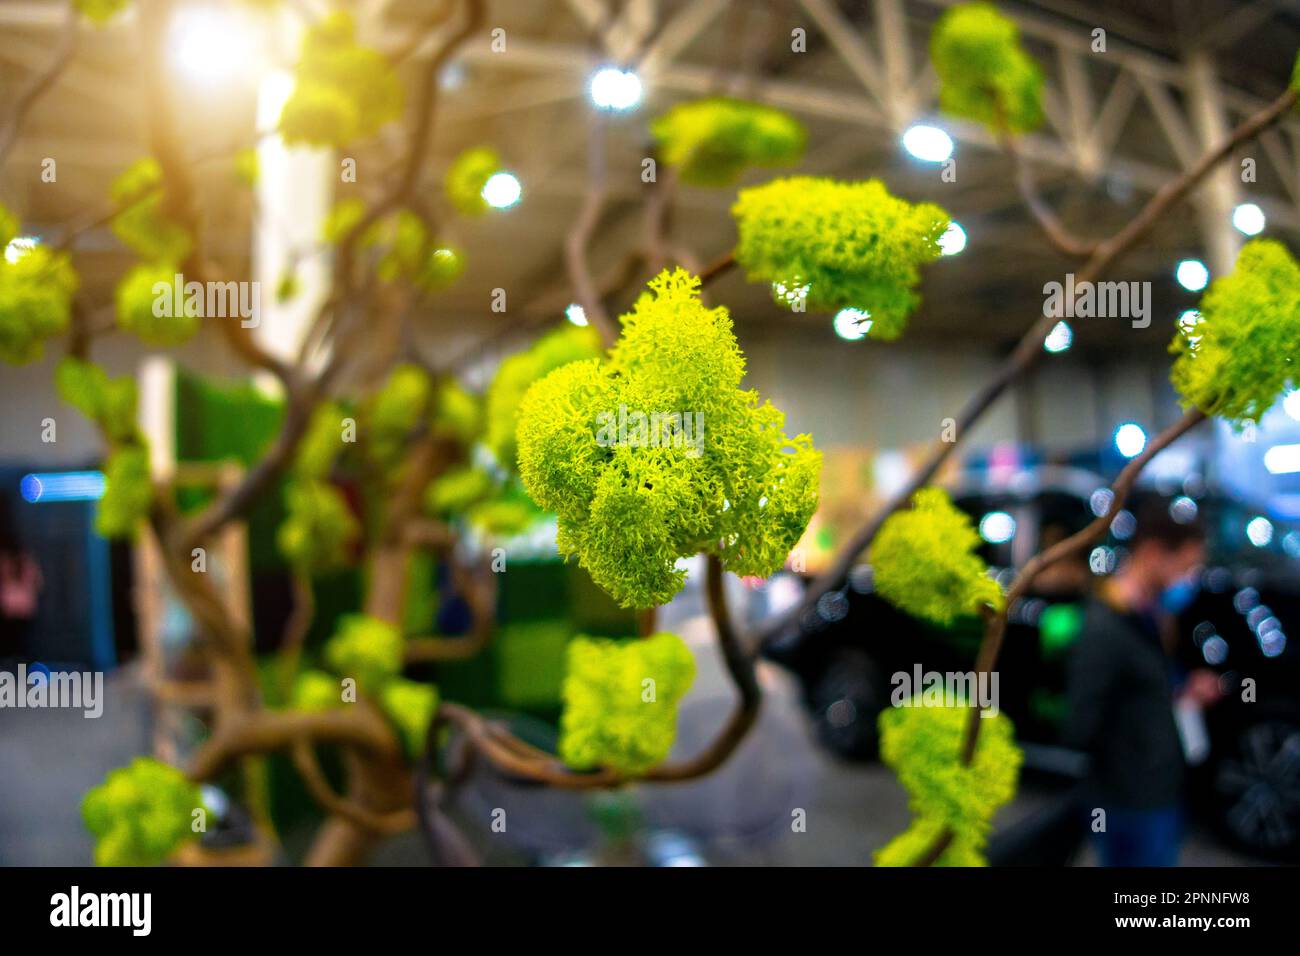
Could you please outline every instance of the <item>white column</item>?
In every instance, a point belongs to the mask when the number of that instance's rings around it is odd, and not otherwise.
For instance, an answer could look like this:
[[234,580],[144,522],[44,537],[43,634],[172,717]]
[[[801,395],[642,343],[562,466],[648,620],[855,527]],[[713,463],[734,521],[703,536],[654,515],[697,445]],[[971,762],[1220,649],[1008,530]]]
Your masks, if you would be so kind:
[[[1231,272],[1241,243],[1241,236],[1231,224],[1232,213],[1239,200],[1239,167],[1230,162],[1221,164],[1192,196],[1196,205],[1209,268],[1214,278]],[[1228,119],[1222,100],[1220,86],[1209,52],[1197,49],[1186,58],[1191,118],[1203,151],[1210,149],[1226,140],[1230,134]]]
[[[333,178],[337,173],[332,150],[286,146],[278,135],[265,135],[258,142],[257,209],[253,225],[253,280],[259,283],[261,320],[253,335],[272,354],[292,362],[309,327],[330,287],[331,256],[321,246],[321,227],[333,200]],[[287,71],[274,71],[263,80],[258,91],[257,130],[274,130],[283,105],[292,91],[293,78]],[[277,301],[277,290],[283,278],[292,271],[296,278],[297,292],[285,302]],[[271,376],[259,377],[259,385],[274,390],[279,384]],[[328,357],[325,349],[310,358],[311,363],[321,363]]]

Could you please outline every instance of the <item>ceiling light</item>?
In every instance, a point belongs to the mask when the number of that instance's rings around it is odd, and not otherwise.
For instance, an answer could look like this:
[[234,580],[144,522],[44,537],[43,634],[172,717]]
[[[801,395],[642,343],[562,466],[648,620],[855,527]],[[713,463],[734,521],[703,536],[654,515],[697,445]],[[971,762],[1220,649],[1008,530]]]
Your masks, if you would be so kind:
[[1266,218],[1261,208],[1253,203],[1244,203],[1235,207],[1232,216],[1232,222],[1235,228],[1247,236],[1254,236],[1262,232],[1266,224]]
[[872,324],[869,313],[863,310],[851,308],[846,308],[841,310],[834,316],[833,327],[837,335],[843,339],[850,341],[860,340],[868,334]]
[[1048,353],[1059,353],[1067,350],[1071,347],[1073,339],[1073,332],[1069,324],[1064,321],[1060,321],[1052,329],[1044,340],[1043,347]]
[[615,111],[625,111],[634,107],[640,102],[642,95],[642,84],[637,74],[633,71],[619,69],[615,67],[604,67],[596,72],[592,77],[589,88],[591,100],[598,108]]
[[960,224],[953,220],[938,240],[943,255],[955,255],[959,253],[967,246],[967,234]]
[[953,140],[944,130],[933,126],[919,124],[912,126],[903,133],[902,141],[905,149],[914,157],[925,162],[942,163],[950,158],[954,150]]
[[1135,423],[1129,422],[1121,425],[1117,428],[1114,437],[1115,445],[1120,454],[1127,458],[1133,458],[1140,454],[1146,446],[1147,438],[1145,431]]
[[489,177],[481,191],[482,198],[491,206],[495,208],[507,208],[514,205],[520,200],[522,191],[520,181],[510,172],[498,172]]
[[1209,271],[1202,261],[1194,259],[1186,259],[1179,262],[1176,268],[1176,279],[1185,289],[1195,292],[1200,291],[1205,288],[1209,280]]
[[251,70],[254,58],[255,37],[240,16],[223,7],[203,5],[183,7],[177,10],[168,27],[168,56],[174,68],[195,84],[209,87],[222,85]]

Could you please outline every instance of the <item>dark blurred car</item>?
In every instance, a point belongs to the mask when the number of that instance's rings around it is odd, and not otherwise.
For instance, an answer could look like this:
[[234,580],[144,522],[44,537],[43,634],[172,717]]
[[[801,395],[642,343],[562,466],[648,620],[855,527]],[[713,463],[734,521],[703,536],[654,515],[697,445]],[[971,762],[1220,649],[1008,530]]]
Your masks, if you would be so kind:
[[[1170,507],[1201,516],[1208,530],[1208,561],[1193,601],[1179,614],[1175,665],[1184,670],[1207,666],[1220,674],[1224,698],[1204,715],[1209,756],[1192,771],[1191,800],[1226,839],[1261,857],[1300,858],[1300,651],[1287,640],[1300,635],[1300,531],[1268,519],[1241,504],[1196,488],[1197,495],[1163,495]],[[945,630],[901,613],[873,593],[871,567],[861,564],[843,589],[823,596],[816,609],[765,647],[763,655],[799,676],[822,743],[847,760],[873,760],[877,754],[877,715],[889,704],[896,673],[970,671],[983,629],[974,617]],[[1009,625],[998,668],[1000,708],[1014,721],[1029,772],[1077,778],[1085,765],[1082,755],[1057,743],[1066,712],[1064,658],[1082,623],[1083,601],[1097,576],[1113,572],[1134,529],[1132,513],[1120,511],[1106,538],[1087,554],[1045,570],[1030,593],[1009,610]],[[1105,483],[1087,471],[1042,467],[998,483],[966,484],[953,490],[954,502],[971,516],[985,540],[981,554],[1004,583],[1032,554],[1082,528],[1111,505]]]

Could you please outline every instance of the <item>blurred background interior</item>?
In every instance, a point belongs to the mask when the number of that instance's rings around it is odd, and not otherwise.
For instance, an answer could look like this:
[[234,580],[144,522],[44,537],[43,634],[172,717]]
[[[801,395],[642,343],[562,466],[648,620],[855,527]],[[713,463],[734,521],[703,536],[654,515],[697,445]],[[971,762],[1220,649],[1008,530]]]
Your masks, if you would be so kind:
[[[472,44],[444,70],[434,169],[480,141],[496,144],[523,188],[508,214],[460,226],[468,273],[417,326],[428,353],[469,351],[478,385],[548,317],[562,322],[571,296],[562,264],[563,242],[585,190],[590,74],[636,48],[644,99],[609,119],[610,202],[593,266],[606,274],[642,231],[640,162],[648,149],[647,120],[678,101],[717,90],[781,106],[808,125],[811,145],[799,172],[848,178],[881,177],[898,196],[941,202],[961,225],[942,261],[925,274],[922,304],[902,342],[878,344],[847,322],[777,309],[767,290],[731,273],[710,291],[731,309],[754,386],[826,452],[821,507],[801,547],[804,565],[767,581],[730,582],[747,619],[785,607],[867,513],[906,479],[910,465],[1042,310],[1044,282],[1062,280],[1065,266],[1027,216],[1005,158],[982,130],[939,118],[924,48],[942,0],[672,0],[493,2],[488,21],[507,30],[507,53]],[[721,772],[693,784],[594,797],[470,781],[456,810],[491,862],[576,863],[637,857],[658,864],[795,863],[860,864],[907,821],[904,793],[876,760],[875,722],[897,670],[969,668],[978,633],[927,627],[874,598],[868,565],[766,650],[761,679],[769,694],[760,728]],[[0,710],[0,864],[89,863],[92,843],[77,819],[80,794],[135,753],[184,754],[200,730],[184,709],[151,703],[138,676],[151,655],[184,672],[194,624],[164,585],[147,543],[110,545],[92,532],[102,454],[91,427],[55,396],[52,358],[0,374],[0,554],[6,563],[0,615],[0,664],[103,669],[110,689],[100,721],[73,712]],[[1253,182],[1230,167],[1173,212],[1111,278],[1151,283],[1150,327],[1119,319],[1063,320],[1048,340],[1045,360],[996,404],[940,479],[979,526],[988,563],[1005,573],[1106,510],[1108,480],[1180,411],[1168,380],[1167,343],[1206,279],[1227,272],[1243,239],[1261,232],[1295,245],[1300,232],[1300,120],[1291,119],[1256,145]],[[1233,864],[1295,859],[1300,840],[1300,392],[1243,435],[1212,424],[1156,458],[1143,478],[1149,491],[1207,522],[1210,554],[1196,599],[1179,616],[1178,657],[1220,672],[1225,689],[1250,678],[1269,688],[1267,706],[1233,706],[1233,693],[1210,715],[1192,785],[1196,824],[1183,863]],[[1023,143],[1045,197],[1078,232],[1108,235],[1209,143],[1286,85],[1300,36],[1300,9],[1283,0],[1037,0],[1003,3],[1047,73],[1049,123]],[[113,177],[146,151],[129,17],[93,40],[31,119],[0,180],[0,198],[47,242],[100,207]],[[539,744],[553,742],[565,643],[573,633],[626,634],[635,626],[575,567],[557,562],[547,529],[513,544],[500,595],[500,633],[480,659],[437,669],[442,696],[507,715],[518,733]],[[1016,862],[1015,830],[1070,789],[1078,757],[1057,744],[1064,708],[1062,659],[1079,629],[1081,598],[1123,560],[1132,517],[1121,512],[1105,542],[1076,564],[1055,569],[1014,609],[1000,692],[1027,753],[1024,792],[998,820],[1005,862]],[[168,360],[145,362],[134,340],[110,335],[96,354],[112,373],[141,377],[149,435],[176,461],[195,465],[196,486],[222,482],[227,462],[249,463],[275,432],[282,406],[207,329]],[[182,3],[176,22],[174,82],[187,101],[186,136],[219,152],[249,138],[273,84],[250,66],[270,53],[240,4]],[[269,646],[290,609],[288,574],[273,544],[280,503],[272,494],[216,558]],[[215,163],[201,189],[222,259],[243,275],[274,275],[278,224],[254,221],[249,200]],[[699,650],[701,675],[683,709],[678,747],[689,753],[729,706],[695,575],[661,620]],[[0,90],[11,90],[44,63],[65,14],[57,0],[0,2]],[[684,189],[673,228],[706,260],[732,247],[731,190]],[[334,166],[302,160],[258,187],[287,211],[327,207]],[[107,303],[128,258],[103,226],[81,237],[78,257],[90,300]],[[454,635],[468,619],[443,570],[430,563],[421,612]],[[359,600],[355,574],[318,581],[314,642]],[[272,765],[271,786],[290,841],[310,804],[291,776]],[[425,2],[371,2],[372,28],[396,45]],[[481,824],[486,809],[506,806],[518,824],[498,840]],[[390,844],[379,862],[424,863],[415,837]],[[30,172],[48,155],[59,159],[57,189]],[[489,311],[492,288],[509,290],[509,312]],[[789,807],[807,808],[807,832],[791,832]],[[806,30],[806,54],[789,55],[794,29]],[[45,418],[57,419],[57,442],[41,440]],[[1092,53],[1093,29],[1106,30],[1106,53]],[[940,178],[951,156],[957,182]]]

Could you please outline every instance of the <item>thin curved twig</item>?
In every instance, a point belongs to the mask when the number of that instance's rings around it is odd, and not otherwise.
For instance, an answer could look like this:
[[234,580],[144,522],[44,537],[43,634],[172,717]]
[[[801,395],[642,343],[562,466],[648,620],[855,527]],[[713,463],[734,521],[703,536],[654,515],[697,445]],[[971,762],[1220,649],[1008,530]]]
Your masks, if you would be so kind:
[[723,729],[707,748],[689,760],[661,765],[647,772],[646,779],[661,782],[688,780],[705,775],[724,763],[739,746],[755,723],[761,707],[762,695],[758,682],[753,659],[745,650],[732,620],[725,598],[725,576],[721,561],[716,555],[707,555],[706,588],[710,613],[717,632],[717,640],[729,675],[739,694],[738,704]]
[[[886,518],[906,505],[918,490],[928,484],[968,433],[1011,384],[1039,361],[1044,352],[1041,346],[1059,319],[1045,314],[1036,321],[991,378],[966,403],[955,418],[955,441],[934,440],[930,450],[910,480],[841,547],[830,567],[809,584],[800,601],[783,614],[772,617],[749,635],[749,649],[753,653],[813,609],[820,596],[842,585],[859,556],[869,547]],[[1173,206],[1187,196],[1222,161],[1236,149],[1281,120],[1297,104],[1298,92],[1290,89],[1266,107],[1239,125],[1223,143],[1207,152],[1192,168],[1169,182],[1156,193],[1131,222],[1112,237],[1100,243],[1075,278],[1079,289],[1084,288],[1135,246]]]
[[376,813],[336,793],[331,786],[318,762],[313,745],[308,738],[296,740],[291,747],[291,756],[294,766],[314,801],[329,814],[343,819],[378,835],[393,836],[414,828],[418,821],[414,808],[405,808],[387,813]]
[[189,771],[191,779],[202,781],[211,779],[238,757],[287,749],[303,738],[314,742],[346,745],[389,756],[400,754],[400,744],[382,715],[370,707],[354,704],[325,711],[281,711],[263,710],[239,715],[232,718],[201,746],[192,759]]
[[291,573],[292,605],[279,648],[278,661],[280,687],[284,698],[289,699],[300,664],[303,648],[315,614],[315,595],[310,577],[301,571],[295,570]]
[[699,274],[700,283],[702,287],[707,286],[714,281],[732,269],[737,264],[733,252],[729,252],[720,256],[704,267]]
[[509,778],[573,790],[611,789],[638,780],[660,783],[682,782],[704,776],[723,764],[737,749],[757,720],[762,698],[752,660],[740,642],[725,601],[723,568],[719,559],[711,554],[707,559],[706,587],[712,616],[726,667],[739,695],[737,706],[719,733],[703,751],[687,760],[660,764],[640,775],[626,775],[610,768],[599,768],[590,772],[574,771],[553,755],[520,740],[503,727],[465,707],[451,702],[442,702],[432,724],[444,722],[454,726],[497,771]]
[[0,164],[4,161],[17,139],[27,116],[40,98],[52,88],[69,63],[76,50],[78,42],[78,12],[75,4],[68,2],[67,15],[55,54],[48,65],[16,96],[12,111],[0,132]]
[[1021,154],[1013,136],[1005,132],[999,135],[1005,153],[1010,161],[1018,191],[1025,206],[1036,221],[1051,245],[1065,255],[1077,258],[1088,258],[1094,254],[1099,244],[1098,240],[1085,240],[1076,236],[1064,225],[1039,192],[1031,167]]
[[[1124,467],[1110,487],[1112,495],[1108,509],[1082,529],[1033,556],[1018,573],[1007,592],[1002,610],[988,615],[985,632],[976,659],[976,675],[990,674],[997,662],[1005,635],[1009,610],[1015,602],[1022,598],[1042,571],[1056,562],[1080,552],[1103,538],[1114,518],[1123,507],[1143,469],[1154,457],[1187,432],[1205,420],[1206,414],[1195,408],[1188,411],[1175,423],[1152,439],[1143,451]],[[967,767],[973,761],[982,724],[980,706],[971,707],[964,732],[960,760]],[[915,866],[927,866],[937,862],[956,836],[950,829],[944,828],[915,862]]]

